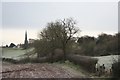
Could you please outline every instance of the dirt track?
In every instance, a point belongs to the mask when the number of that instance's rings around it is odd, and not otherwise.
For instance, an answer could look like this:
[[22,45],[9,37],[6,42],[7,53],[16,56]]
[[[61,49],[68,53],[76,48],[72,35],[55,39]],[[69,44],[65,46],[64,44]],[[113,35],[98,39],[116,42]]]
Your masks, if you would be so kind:
[[53,64],[43,63],[36,63],[32,64],[34,63],[30,64],[32,63],[24,64],[15,64],[3,63],[2,70],[2,77],[5,78],[82,78],[86,77],[86,75],[80,72],[78,72],[75,70],[71,68],[66,66],[67,67],[60,65]]

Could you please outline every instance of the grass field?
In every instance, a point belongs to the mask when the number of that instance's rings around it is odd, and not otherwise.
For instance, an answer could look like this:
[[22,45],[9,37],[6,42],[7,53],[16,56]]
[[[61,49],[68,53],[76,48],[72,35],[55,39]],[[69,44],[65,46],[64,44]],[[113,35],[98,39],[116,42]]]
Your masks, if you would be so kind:
[[2,57],[9,58],[11,58],[16,59],[20,57],[18,56],[24,55],[29,49],[28,50],[24,50],[21,48],[2,48]]
[[110,56],[106,56],[94,57],[92,58],[97,58],[98,59],[98,63],[101,65],[104,64],[107,69],[110,69],[111,68],[113,63],[116,62],[118,62],[118,57],[119,59],[120,55],[108,55]]

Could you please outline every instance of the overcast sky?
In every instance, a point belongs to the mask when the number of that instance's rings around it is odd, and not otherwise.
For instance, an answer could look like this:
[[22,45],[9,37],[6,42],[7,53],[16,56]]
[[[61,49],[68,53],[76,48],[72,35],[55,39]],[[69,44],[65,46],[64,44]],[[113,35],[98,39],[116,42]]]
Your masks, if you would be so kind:
[[2,40],[3,44],[10,44],[10,42],[13,42],[17,44],[19,43],[23,43],[24,41],[24,33],[26,29],[28,32],[28,38],[37,38],[37,34],[41,29],[45,27],[48,22],[54,21],[58,19],[62,19],[71,17],[75,19],[77,22],[77,27],[79,27],[82,32],[78,35],[80,36],[85,35],[96,36],[101,33],[104,32],[104,33],[113,34],[118,32],[118,3],[116,2],[3,2],[2,5],[2,28],[3,36]]

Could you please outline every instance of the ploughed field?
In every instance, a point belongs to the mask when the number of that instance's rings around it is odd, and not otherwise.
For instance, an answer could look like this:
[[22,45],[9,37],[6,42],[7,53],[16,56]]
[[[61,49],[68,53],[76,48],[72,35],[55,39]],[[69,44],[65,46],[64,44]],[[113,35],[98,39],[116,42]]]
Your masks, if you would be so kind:
[[32,63],[24,64],[12,64],[4,62],[3,61],[2,70],[2,77],[5,78],[82,78],[89,77],[83,73],[79,71],[75,70],[74,69],[67,66],[65,66],[61,64],[53,63],[54,64],[44,63],[34,63],[30,64]]

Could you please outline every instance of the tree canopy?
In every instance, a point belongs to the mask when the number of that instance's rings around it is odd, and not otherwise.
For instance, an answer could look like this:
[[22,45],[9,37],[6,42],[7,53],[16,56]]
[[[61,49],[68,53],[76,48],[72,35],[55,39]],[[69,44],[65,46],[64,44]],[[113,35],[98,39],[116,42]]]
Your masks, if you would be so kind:
[[44,28],[42,32],[39,33],[39,40],[38,40],[34,43],[36,44],[35,47],[38,54],[44,54],[44,55],[49,53],[53,53],[54,50],[58,48],[63,50],[64,54],[64,58],[66,55],[66,50],[70,47],[71,41],[75,34],[78,34],[76,33],[80,30],[76,27],[76,21],[71,18],[66,18],[68,19],[58,20],[57,21],[48,23],[46,27]]

